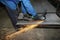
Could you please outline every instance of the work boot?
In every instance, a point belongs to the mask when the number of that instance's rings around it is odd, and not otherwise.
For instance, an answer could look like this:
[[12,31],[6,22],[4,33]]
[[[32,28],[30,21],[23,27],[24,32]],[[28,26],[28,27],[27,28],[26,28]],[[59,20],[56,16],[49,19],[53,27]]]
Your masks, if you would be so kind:
[[37,15],[31,18],[34,20],[45,20],[47,18],[43,16],[39,16]]
[[46,17],[42,15],[43,16],[37,16],[39,15],[34,16],[27,14],[25,14],[24,17],[25,20],[45,20],[46,18]]
[[31,18],[32,16],[28,14],[24,14],[24,15],[23,19],[27,21],[29,21],[33,19]]

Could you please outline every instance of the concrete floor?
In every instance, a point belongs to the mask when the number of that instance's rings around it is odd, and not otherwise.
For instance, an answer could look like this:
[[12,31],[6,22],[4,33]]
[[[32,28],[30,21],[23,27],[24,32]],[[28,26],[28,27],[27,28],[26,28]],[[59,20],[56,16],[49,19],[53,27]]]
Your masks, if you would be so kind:
[[3,40],[5,35],[8,34],[9,34],[15,31],[11,22],[8,16],[6,11],[5,11],[3,7],[0,7],[0,40]]
[[59,32],[60,29],[43,29],[39,28],[41,29],[37,28],[32,30],[31,30],[25,33],[19,35],[12,39],[13,40],[60,40],[60,30]]
[[52,5],[46,0],[37,0],[39,1],[35,0],[31,0],[32,5],[36,11],[37,13],[41,13],[46,11],[49,12],[56,12],[56,8]]
[[[47,29],[43,28],[45,29],[41,28],[38,28],[31,30],[18,36],[17,37],[12,39],[13,40],[60,40],[60,29]],[[0,8],[0,40],[6,40],[4,39],[5,37],[5,36],[11,33],[15,32],[15,29],[14,29],[10,20],[8,16],[6,11],[2,9],[4,9],[5,8]]]

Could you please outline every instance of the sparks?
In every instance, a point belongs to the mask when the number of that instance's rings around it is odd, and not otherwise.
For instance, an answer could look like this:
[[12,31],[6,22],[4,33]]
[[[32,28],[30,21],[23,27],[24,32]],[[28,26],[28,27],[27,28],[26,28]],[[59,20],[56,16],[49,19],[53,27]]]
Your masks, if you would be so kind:
[[37,21],[37,23],[36,24],[26,25],[26,27],[21,29],[21,30],[14,33],[10,35],[6,36],[6,40],[9,40],[17,36],[18,35],[22,34],[23,33],[36,27],[44,21]]

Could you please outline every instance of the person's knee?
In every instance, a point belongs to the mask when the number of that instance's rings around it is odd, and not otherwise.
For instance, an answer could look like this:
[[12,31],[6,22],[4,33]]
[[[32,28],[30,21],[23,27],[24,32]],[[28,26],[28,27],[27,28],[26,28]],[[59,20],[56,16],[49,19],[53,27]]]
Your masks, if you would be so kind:
[[13,10],[16,10],[16,4],[14,2],[10,1],[8,1],[7,4],[8,7]]

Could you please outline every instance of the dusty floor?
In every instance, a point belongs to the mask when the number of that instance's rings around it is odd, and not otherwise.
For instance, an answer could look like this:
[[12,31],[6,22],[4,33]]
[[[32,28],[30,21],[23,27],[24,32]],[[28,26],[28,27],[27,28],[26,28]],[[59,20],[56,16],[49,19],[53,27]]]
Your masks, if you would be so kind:
[[32,30],[27,32],[19,35],[13,39],[14,40],[14,39],[17,40],[60,40],[60,30],[59,32],[60,29],[34,29]]
[[[12,40],[60,40],[60,29],[46,29],[40,28],[42,29],[35,28],[37,29],[34,29],[25,33],[22,34],[17,36],[17,37]],[[4,9],[3,11],[1,10],[5,8],[0,8],[0,40],[4,40],[4,36],[5,38],[6,34],[9,34],[16,31],[14,30],[16,29],[14,29],[8,16],[6,11]]]
[[9,34],[15,31],[13,27],[9,18],[6,11],[5,10],[1,11],[3,10],[1,9],[5,9],[0,7],[0,39],[3,40],[5,35],[8,34]]

